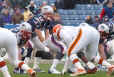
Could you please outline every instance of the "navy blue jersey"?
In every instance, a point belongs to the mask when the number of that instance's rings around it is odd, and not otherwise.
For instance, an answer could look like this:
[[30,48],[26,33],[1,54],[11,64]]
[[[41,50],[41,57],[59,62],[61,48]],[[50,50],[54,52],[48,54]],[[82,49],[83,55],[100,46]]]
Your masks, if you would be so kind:
[[32,31],[36,30],[35,29],[35,28],[38,29],[42,29],[40,30],[45,29],[51,29],[53,25],[52,21],[46,20],[43,15],[37,15],[39,16],[35,16],[32,18],[28,20],[30,21],[26,21],[32,25]]

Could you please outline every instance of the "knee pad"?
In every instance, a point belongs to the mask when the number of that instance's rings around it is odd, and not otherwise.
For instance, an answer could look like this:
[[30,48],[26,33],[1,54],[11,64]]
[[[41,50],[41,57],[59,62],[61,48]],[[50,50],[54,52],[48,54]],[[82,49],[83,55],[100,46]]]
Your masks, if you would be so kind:
[[56,57],[56,59],[60,59],[59,60],[63,58],[64,54],[60,52],[57,52]]

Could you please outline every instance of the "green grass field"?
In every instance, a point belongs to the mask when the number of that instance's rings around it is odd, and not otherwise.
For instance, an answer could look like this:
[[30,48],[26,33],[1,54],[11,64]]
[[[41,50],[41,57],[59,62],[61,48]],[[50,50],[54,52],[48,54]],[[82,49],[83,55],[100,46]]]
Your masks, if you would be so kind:
[[[49,65],[45,64],[40,64],[41,69],[45,70],[46,72],[47,73],[37,73],[37,77],[70,77],[68,73],[64,75],[60,76],[62,75],[49,74],[47,72],[48,72],[48,68],[51,66],[48,64]],[[109,76],[107,76],[106,72],[98,72],[95,74],[89,74],[78,76],[76,77],[109,77]],[[9,65],[11,64],[6,64],[8,65],[8,68],[12,77],[30,77],[28,75],[24,74],[23,75],[15,74],[11,71],[13,71],[13,66]],[[63,66],[64,65],[58,65],[57,69],[58,67],[58,70],[61,70]],[[3,77],[2,73],[0,71],[0,77]],[[114,75],[110,76],[111,77],[114,77]]]

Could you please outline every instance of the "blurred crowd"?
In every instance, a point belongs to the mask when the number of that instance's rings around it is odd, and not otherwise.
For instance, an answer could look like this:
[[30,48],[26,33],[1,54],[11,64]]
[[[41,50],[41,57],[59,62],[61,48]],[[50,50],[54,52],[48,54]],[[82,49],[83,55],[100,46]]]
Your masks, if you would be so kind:
[[[16,6],[12,8],[9,4],[8,6],[8,2],[4,0],[0,0],[0,26],[1,26],[9,24],[20,24],[21,22],[28,21],[32,16],[40,14],[40,11],[42,7],[47,5],[49,4],[45,1],[43,1],[41,6],[37,6],[34,2],[34,1],[31,0],[28,5],[23,8],[19,7],[21,6]],[[55,23],[61,23],[59,13],[58,15],[57,10],[55,4],[51,3],[53,4],[48,5],[52,7],[53,7],[54,11],[55,11],[54,20]]]
[[100,16],[93,16],[95,17],[88,16],[85,18],[85,22],[90,23],[88,24],[95,26],[93,27],[97,27],[99,24],[108,22],[113,21],[114,21],[114,12],[113,7],[114,9],[113,5],[114,1],[112,0],[96,0],[98,4],[103,6],[103,7],[100,14],[98,15]]
[[[28,5],[23,8],[21,8],[18,6],[16,6],[12,8],[11,5],[6,1],[8,0],[0,0],[0,26],[6,25],[9,24],[20,24],[21,22],[28,21],[33,15],[37,15],[40,14],[40,11],[42,7],[48,5],[48,2],[44,1],[43,1],[41,6],[37,6],[34,2],[33,0],[30,1]],[[100,14],[98,15],[100,16],[93,16],[95,17],[88,16],[85,18],[85,22],[86,22],[94,26],[95,27],[102,22],[106,22],[110,20],[114,20],[113,4],[114,2],[113,0],[92,0],[94,1],[100,5],[104,6],[103,7],[103,9],[102,9]],[[54,19],[54,23],[58,23],[60,24],[62,23],[61,18],[59,14],[58,12],[57,14],[57,9],[54,3],[50,4],[49,6],[53,7],[53,8],[55,12]]]

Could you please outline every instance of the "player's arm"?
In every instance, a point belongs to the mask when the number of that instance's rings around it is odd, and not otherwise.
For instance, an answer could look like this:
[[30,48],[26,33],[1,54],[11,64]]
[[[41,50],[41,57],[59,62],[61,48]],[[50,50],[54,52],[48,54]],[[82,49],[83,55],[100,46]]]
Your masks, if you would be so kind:
[[104,59],[106,59],[106,57],[104,49],[104,45],[100,43],[98,47],[100,56]]
[[45,41],[44,40],[44,36],[43,38],[42,33],[40,29],[35,29],[35,31],[41,42]]
[[49,29],[46,29],[45,32],[45,40],[48,39],[49,35]]

